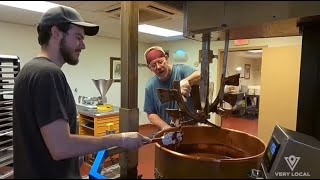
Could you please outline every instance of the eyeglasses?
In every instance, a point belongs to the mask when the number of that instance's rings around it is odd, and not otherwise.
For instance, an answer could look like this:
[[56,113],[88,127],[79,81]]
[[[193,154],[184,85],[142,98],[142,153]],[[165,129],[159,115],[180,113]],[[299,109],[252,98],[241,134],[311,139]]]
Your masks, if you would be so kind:
[[150,63],[149,65],[150,69],[155,70],[157,68],[157,64],[158,65],[162,66],[164,64],[165,60],[163,59],[161,59],[153,63]]

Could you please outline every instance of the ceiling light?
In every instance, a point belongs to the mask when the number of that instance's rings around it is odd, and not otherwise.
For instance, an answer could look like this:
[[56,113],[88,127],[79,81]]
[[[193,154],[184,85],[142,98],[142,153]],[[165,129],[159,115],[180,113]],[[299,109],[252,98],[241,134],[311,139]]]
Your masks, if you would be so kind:
[[248,50],[248,52],[253,53],[262,53],[262,52],[261,48],[260,50]]
[[18,57],[19,56],[9,55],[0,55],[0,58],[7,59],[17,59]]
[[180,32],[171,30],[158,27],[144,24],[140,25],[139,24],[138,31],[141,32],[155,35],[167,37],[182,35],[184,33]]
[[242,67],[238,67],[237,66],[236,71],[241,71],[242,69]]
[[61,6],[61,5],[44,1],[0,1],[0,5],[4,5],[13,7],[23,9],[39,12],[43,13],[47,11],[49,9],[54,7]]

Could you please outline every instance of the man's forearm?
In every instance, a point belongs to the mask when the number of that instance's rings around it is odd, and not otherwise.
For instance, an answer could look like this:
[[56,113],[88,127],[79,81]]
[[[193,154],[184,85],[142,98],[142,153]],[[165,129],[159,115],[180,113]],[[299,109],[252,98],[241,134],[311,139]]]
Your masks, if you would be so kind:
[[156,114],[147,114],[147,116],[150,122],[155,125],[160,129],[163,129],[165,127],[170,126]]
[[99,137],[91,136],[70,134],[70,128],[68,124],[64,119],[58,119],[40,128],[41,133],[45,143],[51,155],[54,160],[60,160],[68,158],[77,157],[98,151],[102,149],[106,149],[110,147],[117,146],[120,141],[121,143],[122,138],[121,134],[112,134],[104,136]]
[[185,79],[189,81],[190,85],[199,84],[201,78],[200,73],[200,71],[196,71],[194,72],[187,77]]
[[60,148],[61,152],[55,154],[58,156],[54,159],[59,160],[69,158],[76,157],[91,153],[98,151],[102,149],[107,149],[111,147],[118,146],[117,142],[121,142],[121,136],[112,134],[104,136],[98,137],[83,135],[75,135],[71,134],[68,140],[68,142],[64,143],[65,148]]

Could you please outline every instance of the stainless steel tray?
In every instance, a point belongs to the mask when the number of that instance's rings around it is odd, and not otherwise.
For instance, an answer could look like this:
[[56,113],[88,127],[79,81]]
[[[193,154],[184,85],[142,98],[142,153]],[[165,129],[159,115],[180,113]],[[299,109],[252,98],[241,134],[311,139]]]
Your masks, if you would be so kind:
[[0,123],[3,122],[7,121],[8,122],[12,122],[13,118],[14,117],[0,117]]
[[14,80],[16,78],[14,77],[0,77],[0,80]]
[[13,152],[12,148],[10,149],[9,147],[8,149],[0,152],[0,163],[2,163],[4,161],[13,157]]
[[13,123],[11,122],[0,122],[0,128],[3,127],[12,127]]
[[5,135],[12,133],[12,127],[7,128],[9,127],[3,127],[1,128],[0,129],[0,136]]
[[8,150],[12,150],[13,146],[13,142],[11,141],[12,142],[8,142],[4,144],[0,145],[0,152],[3,152]]
[[6,112],[1,112],[0,114],[0,118],[2,116],[9,115],[7,116],[12,116],[13,115],[11,110]]
[[6,144],[6,143],[14,141],[13,140],[12,135],[3,135],[5,136],[0,136],[0,145]]
[[[13,109],[12,105],[10,105],[8,106],[0,107],[0,110],[11,110],[12,111],[13,110],[12,107]],[[1,92],[0,94],[1,96]]]
[[13,100],[2,100],[4,101],[0,101],[0,104],[11,104],[12,105],[13,104]]
[[19,66],[15,65],[0,65],[0,68],[17,68]]

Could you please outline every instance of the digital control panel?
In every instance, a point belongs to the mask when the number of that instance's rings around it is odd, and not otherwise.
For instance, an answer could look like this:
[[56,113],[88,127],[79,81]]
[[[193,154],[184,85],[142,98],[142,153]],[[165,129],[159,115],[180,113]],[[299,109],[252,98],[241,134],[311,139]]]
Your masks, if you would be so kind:
[[263,159],[266,166],[267,173],[268,171],[269,173],[271,166],[272,168],[272,165],[277,154],[280,147],[280,143],[277,141],[275,137],[272,137],[269,142],[265,153]]

